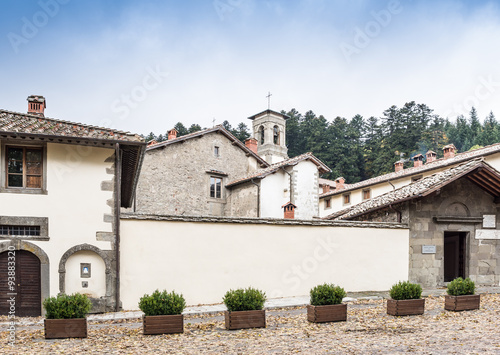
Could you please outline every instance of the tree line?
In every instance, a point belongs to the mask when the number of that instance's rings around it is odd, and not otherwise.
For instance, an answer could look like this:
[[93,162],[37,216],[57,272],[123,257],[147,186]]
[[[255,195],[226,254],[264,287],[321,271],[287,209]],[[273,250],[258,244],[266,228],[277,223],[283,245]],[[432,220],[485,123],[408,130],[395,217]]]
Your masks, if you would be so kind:
[[[310,151],[331,168],[332,172],[322,177],[333,179],[343,176],[347,183],[353,183],[393,171],[395,162],[403,159],[405,168],[413,165],[411,158],[417,154],[424,154],[429,150],[436,151],[438,158],[443,157],[442,147],[453,142],[458,152],[462,152],[500,142],[500,126],[492,112],[481,122],[474,106],[467,117],[459,115],[455,121],[443,118],[434,113],[428,106],[411,101],[400,107],[394,105],[384,111],[381,117],[364,118],[360,115],[356,115],[350,119],[336,117],[330,122],[322,115],[317,116],[312,110],[303,114],[293,109],[281,112],[289,116],[286,125],[286,141],[290,158]],[[250,137],[249,128],[245,123],[241,123],[234,129],[227,120],[221,125],[242,141]],[[193,124],[187,128],[180,122],[174,126],[180,136],[203,129],[197,124]],[[166,135],[150,133],[145,139],[149,140],[154,139],[158,141],[166,140]]]

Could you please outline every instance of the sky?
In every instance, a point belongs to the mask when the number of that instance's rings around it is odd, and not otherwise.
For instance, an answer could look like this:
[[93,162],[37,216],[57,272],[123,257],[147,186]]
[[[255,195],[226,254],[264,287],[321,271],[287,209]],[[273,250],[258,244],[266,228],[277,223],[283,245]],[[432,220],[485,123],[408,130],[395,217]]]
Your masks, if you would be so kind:
[[252,123],[247,118],[268,108],[270,92],[270,108],[277,111],[295,109],[303,114],[310,110],[330,121],[339,116],[350,119],[355,115],[382,117],[383,111],[394,105],[400,107],[410,101],[426,104],[441,116],[453,120],[460,114],[467,115],[473,105],[482,119],[492,110],[500,121],[500,1],[428,0],[204,0],[188,1],[152,0],[2,0],[0,19],[0,108],[17,112],[26,112],[28,95],[43,95],[47,101],[46,117],[108,127],[144,134],[163,134],[180,121],[188,127],[195,123],[207,128],[227,120],[234,126],[241,122]]

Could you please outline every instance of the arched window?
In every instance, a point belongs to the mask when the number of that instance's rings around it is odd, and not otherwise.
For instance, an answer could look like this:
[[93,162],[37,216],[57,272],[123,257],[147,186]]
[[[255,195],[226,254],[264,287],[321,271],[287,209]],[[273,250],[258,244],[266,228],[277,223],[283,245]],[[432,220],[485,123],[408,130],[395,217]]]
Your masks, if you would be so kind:
[[273,140],[274,144],[280,145],[279,139],[280,141],[280,135],[278,126],[274,126],[273,131]]
[[260,144],[264,144],[264,127],[262,126],[260,126],[259,130],[260,140]]

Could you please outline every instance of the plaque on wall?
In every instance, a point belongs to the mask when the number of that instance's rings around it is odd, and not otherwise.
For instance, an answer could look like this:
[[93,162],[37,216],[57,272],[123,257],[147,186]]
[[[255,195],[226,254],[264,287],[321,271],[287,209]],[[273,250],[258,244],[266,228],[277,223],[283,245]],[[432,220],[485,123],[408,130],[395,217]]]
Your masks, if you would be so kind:
[[422,254],[435,254],[436,252],[436,246],[434,245],[422,245]]
[[483,215],[483,228],[496,228],[496,215]]
[[478,229],[475,233],[475,239],[498,240],[500,240],[500,230],[489,230]]

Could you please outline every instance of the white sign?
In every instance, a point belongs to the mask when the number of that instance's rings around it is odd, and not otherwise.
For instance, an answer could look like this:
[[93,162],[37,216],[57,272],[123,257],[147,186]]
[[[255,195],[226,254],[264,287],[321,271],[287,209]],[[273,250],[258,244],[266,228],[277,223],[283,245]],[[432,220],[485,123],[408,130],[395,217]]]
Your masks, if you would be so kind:
[[434,245],[422,245],[422,254],[435,254],[436,252],[436,246]]
[[475,233],[475,239],[498,240],[500,240],[500,230],[489,230],[478,229]]
[[483,228],[496,228],[496,216],[494,215],[483,215]]

